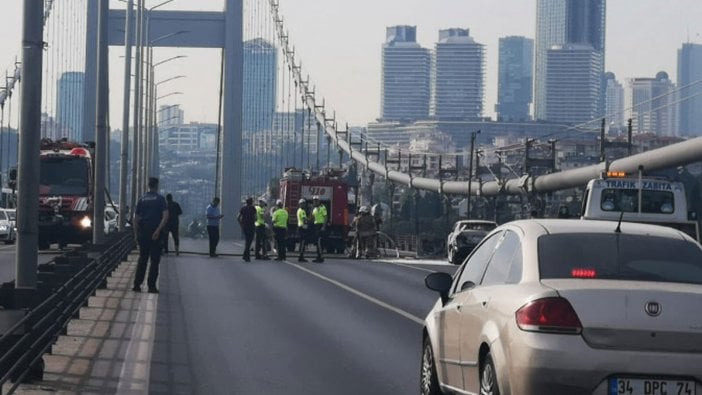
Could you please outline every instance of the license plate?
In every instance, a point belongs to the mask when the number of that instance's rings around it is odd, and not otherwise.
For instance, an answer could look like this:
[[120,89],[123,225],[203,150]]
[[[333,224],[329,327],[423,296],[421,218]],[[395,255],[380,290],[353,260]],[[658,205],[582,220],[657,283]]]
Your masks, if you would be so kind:
[[609,382],[609,395],[696,395],[696,385],[694,381],[685,380],[663,379],[622,378],[612,378]]

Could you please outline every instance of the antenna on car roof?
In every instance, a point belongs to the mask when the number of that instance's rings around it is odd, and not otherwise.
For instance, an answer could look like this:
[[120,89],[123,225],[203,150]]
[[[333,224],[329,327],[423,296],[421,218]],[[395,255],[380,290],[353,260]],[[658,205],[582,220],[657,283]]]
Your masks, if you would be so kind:
[[615,230],[615,233],[621,233],[621,225],[624,213],[624,211],[622,211],[620,215],[620,216],[617,227]]

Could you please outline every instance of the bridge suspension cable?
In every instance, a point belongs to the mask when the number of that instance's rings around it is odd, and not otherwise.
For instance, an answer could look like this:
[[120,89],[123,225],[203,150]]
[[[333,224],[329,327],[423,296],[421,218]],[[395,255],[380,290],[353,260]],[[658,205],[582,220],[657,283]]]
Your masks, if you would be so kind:
[[[493,196],[501,194],[521,194],[527,192],[545,192],[565,189],[584,184],[589,180],[596,177],[608,164],[602,163],[570,171],[565,171],[544,176],[532,177],[527,175],[505,181],[497,180],[484,183],[471,181],[446,181],[423,177],[417,177],[412,174],[388,169],[387,165],[371,159],[360,150],[354,149],[350,143],[348,131],[340,133],[335,117],[327,119],[327,111],[324,101],[319,106],[315,93],[309,89],[309,78],[302,80],[302,66],[296,66],[289,47],[289,40],[287,40],[283,52],[293,66],[294,77],[302,86],[305,92],[305,104],[314,114],[319,130],[323,127],[327,135],[340,150],[348,155],[350,159],[392,182],[406,185],[415,188],[444,193],[467,195],[470,189],[472,195]],[[632,172],[643,166],[646,170],[651,171],[697,162],[702,156],[702,137],[614,161],[611,165],[612,170]],[[283,36],[285,29],[280,13],[278,0],[269,0],[271,16],[279,35]]]

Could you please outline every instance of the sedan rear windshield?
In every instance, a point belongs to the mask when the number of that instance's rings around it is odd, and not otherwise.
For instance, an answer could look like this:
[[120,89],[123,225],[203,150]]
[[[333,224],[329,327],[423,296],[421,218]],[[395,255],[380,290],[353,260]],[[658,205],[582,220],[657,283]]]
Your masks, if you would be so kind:
[[543,235],[538,240],[538,247],[540,278],[545,279],[588,278],[702,284],[702,249],[698,244],[683,240],[643,235],[630,235],[613,232],[609,234],[584,234],[580,233]]

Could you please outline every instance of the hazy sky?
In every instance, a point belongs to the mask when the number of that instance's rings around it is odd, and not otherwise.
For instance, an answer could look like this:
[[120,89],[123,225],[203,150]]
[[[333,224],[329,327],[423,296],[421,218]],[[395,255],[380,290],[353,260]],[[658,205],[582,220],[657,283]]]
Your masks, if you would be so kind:
[[[378,117],[380,105],[381,48],[387,26],[400,24],[417,25],[419,44],[432,49],[439,29],[453,27],[469,28],[475,40],[486,45],[487,66],[485,115],[492,116],[497,93],[498,38],[510,35],[522,35],[533,38],[535,29],[535,0],[280,0],[282,12],[305,74],[309,73],[317,89],[326,99],[328,107],[336,110],[338,120],[360,126]],[[620,81],[632,77],[651,77],[663,69],[676,80],[676,51],[686,40],[702,43],[702,0],[608,0],[607,8],[606,69],[615,73]],[[161,66],[157,69],[157,81],[181,74],[188,77],[161,85],[161,94],[177,91],[185,93],[163,99],[159,104],[182,104],[187,121],[215,122],[217,115],[217,102],[219,70],[219,50],[157,49],[154,56],[157,61],[175,55],[188,56]],[[22,0],[1,0],[3,21],[0,25],[0,72],[9,66],[20,53]],[[111,48],[111,122],[113,128],[120,128],[122,93],[122,48]],[[222,10],[224,0],[176,0],[162,9]],[[158,4],[160,0],[146,0],[149,7]],[[121,7],[122,3],[111,1],[113,8]]]

